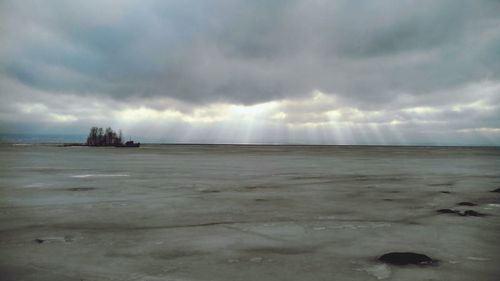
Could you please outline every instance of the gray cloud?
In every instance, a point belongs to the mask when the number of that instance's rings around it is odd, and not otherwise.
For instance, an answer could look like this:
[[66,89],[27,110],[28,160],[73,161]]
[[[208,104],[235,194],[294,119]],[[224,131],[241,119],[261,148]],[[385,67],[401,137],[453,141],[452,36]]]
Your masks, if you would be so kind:
[[[191,112],[195,107],[220,102],[249,105],[276,100],[305,99],[317,90],[336,98],[336,103],[314,107],[289,106],[289,120],[316,121],[323,119],[324,107],[351,107],[367,111],[392,111],[406,107],[429,106],[442,107],[451,103],[464,104],[482,100],[498,108],[499,92],[482,96],[474,85],[500,83],[500,2],[492,0],[475,0],[412,1],[408,0],[358,1],[345,0],[235,1],[226,0],[204,1],[33,1],[1,1],[0,6],[0,36],[3,43],[0,49],[0,96],[9,102],[3,106],[2,122],[7,123],[7,112],[16,112],[21,101],[36,100],[63,114],[66,106],[43,98],[66,100],[73,98],[101,99],[108,106],[123,108],[133,105],[162,110],[172,107],[183,112]],[[499,113],[483,112],[477,108],[472,110],[470,128],[499,128]],[[436,119],[459,119],[465,113],[443,110]],[[18,94],[21,86],[27,94]]]

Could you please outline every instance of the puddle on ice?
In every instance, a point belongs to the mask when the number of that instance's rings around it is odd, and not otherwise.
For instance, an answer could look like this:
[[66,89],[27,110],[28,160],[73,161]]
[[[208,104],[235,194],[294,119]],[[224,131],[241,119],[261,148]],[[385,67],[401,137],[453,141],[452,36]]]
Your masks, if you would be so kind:
[[380,265],[376,265],[359,269],[360,270],[364,271],[373,276],[379,280],[383,280],[389,278],[391,274],[391,272],[390,267],[384,264],[378,264]]
[[391,223],[372,223],[368,224],[362,224],[364,225],[356,224],[348,224],[333,226],[332,226],[328,228],[335,229],[357,229],[376,228],[387,227],[391,227]]
[[320,227],[314,227],[313,230],[317,231],[326,230],[327,228],[323,226],[318,226]]
[[42,187],[45,185],[42,183],[32,183],[34,184],[29,184],[24,186],[24,188],[37,188]]
[[131,175],[125,174],[83,174],[81,175],[73,175],[70,177],[77,178],[81,178],[98,177],[128,177]]
[[328,216],[318,216],[318,220],[334,220],[336,217],[332,215]]
[[261,257],[254,257],[249,260],[252,262],[257,263],[261,263],[263,260],[263,258]]
[[470,256],[466,258],[469,260],[476,261],[487,261],[491,260],[489,258],[479,257],[474,257]]

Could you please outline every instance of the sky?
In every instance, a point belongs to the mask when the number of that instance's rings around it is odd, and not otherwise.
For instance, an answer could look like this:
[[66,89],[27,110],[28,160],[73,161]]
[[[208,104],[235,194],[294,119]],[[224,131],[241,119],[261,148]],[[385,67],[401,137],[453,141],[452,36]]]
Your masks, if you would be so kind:
[[34,1],[0,0],[0,134],[66,134],[85,135],[91,126],[121,128],[125,135],[144,142],[207,143],[377,144],[404,145],[418,144],[439,145],[500,145],[500,1],[496,0],[243,0],[138,0]]

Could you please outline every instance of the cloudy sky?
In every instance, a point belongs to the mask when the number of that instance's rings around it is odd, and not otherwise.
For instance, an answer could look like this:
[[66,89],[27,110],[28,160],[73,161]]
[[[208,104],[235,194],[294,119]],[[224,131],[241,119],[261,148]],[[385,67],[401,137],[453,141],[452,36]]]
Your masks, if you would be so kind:
[[0,133],[63,134],[85,134],[90,126],[111,126],[143,141],[233,143],[399,144],[500,145],[500,1],[494,0],[251,0],[174,0],[150,1],[108,0],[62,1],[1,0],[0,8]]

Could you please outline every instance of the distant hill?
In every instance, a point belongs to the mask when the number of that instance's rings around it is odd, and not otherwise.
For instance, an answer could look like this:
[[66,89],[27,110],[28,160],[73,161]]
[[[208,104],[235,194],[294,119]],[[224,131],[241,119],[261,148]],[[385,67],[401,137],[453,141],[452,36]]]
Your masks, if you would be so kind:
[[0,134],[0,143],[66,143],[81,142],[85,137],[85,135],[78,134],[78,135],[51,134],[50,134]]

